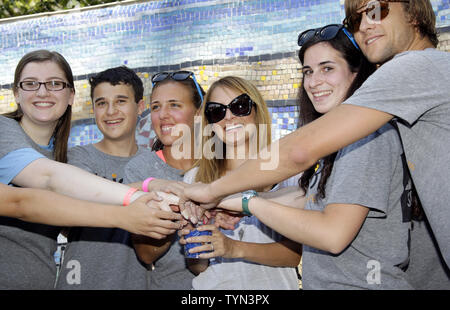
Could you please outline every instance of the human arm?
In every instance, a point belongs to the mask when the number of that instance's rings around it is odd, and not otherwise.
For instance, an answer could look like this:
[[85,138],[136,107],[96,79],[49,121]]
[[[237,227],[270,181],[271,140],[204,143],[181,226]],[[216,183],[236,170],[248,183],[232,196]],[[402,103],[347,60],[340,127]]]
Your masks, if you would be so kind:
[[[298,186],[289,186],[275,191],[264,192],[260,192],[257,194],[261,197],[280,204],[296,208],[304,208],[306,201],[305,192]],[[219,217],[215,222],[221,227],[225,229],[234,229],[234,225],[239,221],[242,216],[241,211],[238,206],[238,210],[227,210],[232,212],[226,212],[226,210],[216,209],[212,209],[211,213],[215,212]],[[196,223],[198,219],[202,217],[205,209],[189,201],[183,204],[184,208],[183,212],[190,218],[193,223]],[[228,196],[224,200],[235,198],[237,198],[239,202],[243,194],[238,193]]]
[[277,183],[300,172],[304,171],[320,159],[362,138],[375,131],[389,121],[394,116],[377,110],[350,105],[342,104],[313,122],[302,127],[292,133],[273,143],[272,158],[275,165],[270,165],[268,160],[263,160],[264,151],[260,152],[257,159],[249,159],[244,164],[217,180],[209,184],[196,183],[189,186],[184,191],[185,199],[190,199],[202,203],[209,208],[215,206],[221,198],[231,194],[253,188],[262,188],[271,184]]
[[[94,175],[74,166],[57,162],[46,158],[40,158],[32,162],[13,178],[12,183],[19,186],[32,188],[45,189],[75,198],[102,203],[122,205],[125,197],[130,188],[128,186],[105,179]],[[137,192],[130,197],[130,201],[132,202],[139,197],[145,194],[144,192]]]
[[[137,255],[141,261],[148,265],[152,264],[159,258],[167,252],[174,240],[175,235],[173,234],[168,235],[164,238],[159,240],[145,236],[137,235],[132,235],[132,241]],[[161,199],[158,203],[158,207],[164,210],[180,211],[177,205],[179,199],[175,195],[162,192],[151,192],[157,194]],[[183,220],[183,225],[187,224],[187,222]]]
[[190,258],[186,258],[187,264],[190,271],[195,275],[199,275],[199,274],[207,269],[209,265],[209,261],[208,259]]
[[144,184],[144,180],[140,182],[135,182],[127,185],[135,188],[139,188],[144,190],[143,186],[147,187],[146,188],[147,192],[156,191],[160,191],[175,194],[173,195],[179,196],[183,195],[184,191],[184,187],[188,184],[180,181],[168,180],[154,178]]
[[148,207],[147,203],[154,199],[159,199],[153,194],[148,194],[140,198],[127,207],[123,207],[89,202],[75,199],[48,191],[36,189],[22,188],[14,188],[0,183],[0,196],[2,200],[0,204],[1,215],[20,219],[20,220],[57,226],[118,227],[131,232],[159,238],[172,233],[180,227],[180,223],[172,222],[181,220],[181,216],[177,214],[163,211]]
[[[369,210],[374,210],[372,216],[376,217],[388,213],[388,202],[392,199],[391,196],[401,192],[404,172],[401,158],[402,152],[401,145],[396,131],[392,126],[386,125],[375,133],[341,150],[336,157],[331,174],[327,180],[326,193],[326,198],[317,198],[313,188],[307,199],[310,201],[310,210],[295,209],[258,197],[252,198],[249,202],[249,209],[259,220],[279,233],[300,243],[336,254],[341,251],[352,242],[364,222]],[[222,201],[219,206],[231,210],[238,211],[242,210],[242,202],[235,198]],[[325,199],[321,203],[317,199]]]
[[[347,247],[356,236],[366,217],[369,209],[360,205],[348,204],[333,204],[327,205],[323,211],[305,210],[286,206],[259,197],[255,197],[250,200],[248,205],[250,212],[266,225],[286,237],[301,244],[303,244],[335,254],[337,254]],[[242,204],[241,200],[237,198],[225,200],[220,203],[219,207],[234,211],[242,211]]]
[[298,186],[288,186],[275,191],[263,192],[258,193],[259,196],[268,200],[287,206],[303,209],[305,205],[306,201],[305,192]]
[[171,245],[174,239],[174,234],[171,234],[161,239],[150,238],[146,236],[133,234],[131,237],[131,239],[137,255],[141,261],[150,266],[153,263],[167,251]]

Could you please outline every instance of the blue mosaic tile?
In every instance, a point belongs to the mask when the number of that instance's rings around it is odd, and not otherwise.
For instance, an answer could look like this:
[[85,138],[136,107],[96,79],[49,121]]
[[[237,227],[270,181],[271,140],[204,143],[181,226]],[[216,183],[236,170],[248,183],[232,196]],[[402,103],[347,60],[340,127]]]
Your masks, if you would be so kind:
[[[0,24],[0,64],[4,70],[0,76],[0,87],[5,87],[12,82],[14,69],[19,59],[27,52],[41,48],[55,50],[63,54],[71,65],[75,76],[82,77],[108,68],[125,64],[132,68],[172,65],[202,60],[219,59],[228,59],[232,57],[270,55],[297,51],[297,34],[302,30],[317,27],[327,23],[338,23],[342,21],[344,13],[342,1],[332,0],[248,0],[244,1],[188,0],[163,0],[129,4],[121,4],[76,12],[5,21]],[[275,136],[279,137],[295,127],[298,116],[298,108],[293,106],[270,109],[272,114]],[[88,128],[77,126],[73,127],[70,143],[81,143],[101,140],[101,135],[95,125],[89,125]],[[430,0],[437,15],[437,27],[450,26],[450,0]],[[287,125],[286,129],[279,124]]]
[[[105,68],[122,64],[125,58],[130,66],[138,67],[177,63],[187,60],[198,59],[198,46],[186,47],[197,43],[206,46],[214,45],[222,35],[227,35],[228,39],[220,45],[246,40],[250,33],[255,42],[250,46],[240,45],[240,51],[230,51],[231,46],[224,47],[222,56],[211,52],[205,52],[205,58],[229,57],[233,55],[248,56],[296,50],[295,36],[300,30],[318,26],[325,23],[340,22],[343,17],[343,8],[339,1],[333,0],[323,1],[273,1],[269,0],[225,1],[221,2],[204,0],[200,1],[155,1],[89,10],[68,14],[59,14],[30,19],[7,22],[0,25],[0,50],[2,54],[1,64],[5,67],[13,67],[19,58],[28,51],[38,48],[46,48],[58,51],[65,55],[73,66],[75,75],[86,74]],[[438,14],[438,26],[449,26],[449,0],[434,0],[433,6]],[[0,79],[0,84],[9,84],[13,78],[9,69]],[[272,35],[280,35],[287,40],[277,40],[277,44],[268,44]],[[129,42],[139,42],[137,47]],[[119,48],[125,45],[129,48]],[[106,55],[100,52],[106,50]]]

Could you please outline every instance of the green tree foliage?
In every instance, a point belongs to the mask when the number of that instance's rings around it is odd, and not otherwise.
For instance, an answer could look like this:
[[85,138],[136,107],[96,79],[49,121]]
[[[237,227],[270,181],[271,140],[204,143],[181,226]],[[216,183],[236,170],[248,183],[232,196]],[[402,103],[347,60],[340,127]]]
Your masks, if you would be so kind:
[[88,6],[101,4],[115,2],[120,2],[120,0],[78,0],[80,1],[72,0],[0,0],[0,19],[5,18],[40,13],[49,12],[68,9],[79,8]]

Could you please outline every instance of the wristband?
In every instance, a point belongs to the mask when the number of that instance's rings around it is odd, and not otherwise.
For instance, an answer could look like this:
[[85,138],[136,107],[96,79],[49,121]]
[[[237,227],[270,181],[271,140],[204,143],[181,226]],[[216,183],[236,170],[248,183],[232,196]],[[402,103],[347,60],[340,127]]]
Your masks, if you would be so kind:
[[257,196],[258,196],[256,191],[252,190],[247,190],[249,191],[242,192],[242,209],[244,214],[248,216],[252,216],[252,215],[248,207],[249,200],[254,197]]
[[150,177],[146,179],[145,179],[142,184],[142,189],[144,192],[148,192],[148,186],[149,182],[155,179],[154,177]]
[[123,202],[123,206],[128,206],[130,203],[131,198],[134,193],[138,191],[138,189],[136,188],[130,188],[127,192],[124,198]]

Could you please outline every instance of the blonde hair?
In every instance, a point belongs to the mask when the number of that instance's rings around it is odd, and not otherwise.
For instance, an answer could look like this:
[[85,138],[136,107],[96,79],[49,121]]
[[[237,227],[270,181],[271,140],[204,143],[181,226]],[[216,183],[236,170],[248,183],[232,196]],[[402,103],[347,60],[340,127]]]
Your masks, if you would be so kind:
[[[262,147],[267,146],[271,143],[271,124],[272,120],[266,104],[261,94],[255,86],[250,82],[237,76],[226,76],[216,81],[211,85],[206,94],[204,99],[204,103],[201,109],[202,123],[202,133],[208,124],[208,122],[205,116],[205,103],[209,101],[212,94],[216,88],[221,87],[247,94],[256,105],[255,112],[255,123],[257,132],[258,150]],[[194,165],[199,167],[195,181],[197,182],[210,183],[224,175],[226,171],[226,156],[222,156],[225,158],[215,158],[218,156],[215,156],[210,160],[203,155]],[[260,138],[260,128],[261,123],[267,126],[265,131],[266,137],[265,141]],[[212,137],[206,136],[202,136],[202,146]],[[264,145],[259,145],[259,141],[264,141]]]

